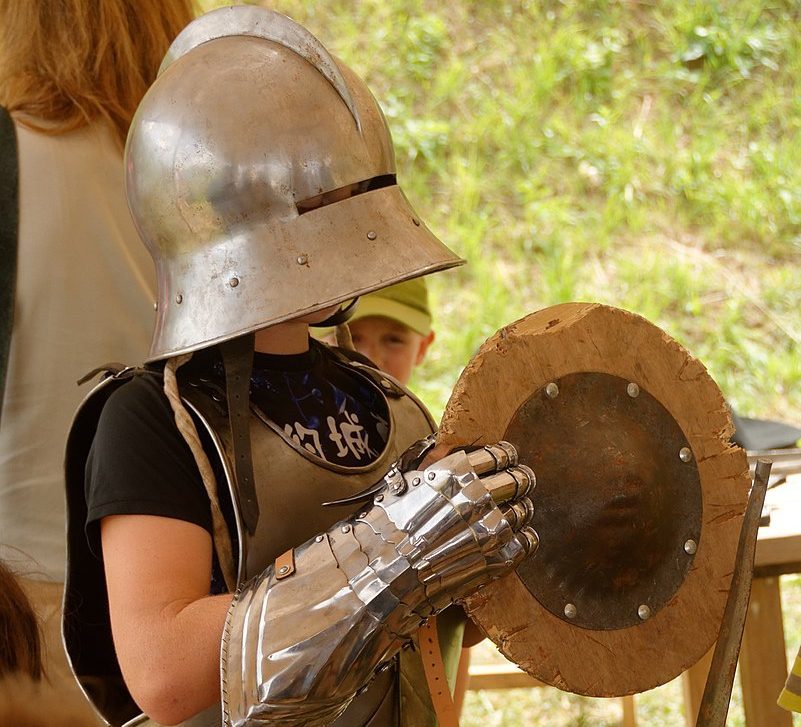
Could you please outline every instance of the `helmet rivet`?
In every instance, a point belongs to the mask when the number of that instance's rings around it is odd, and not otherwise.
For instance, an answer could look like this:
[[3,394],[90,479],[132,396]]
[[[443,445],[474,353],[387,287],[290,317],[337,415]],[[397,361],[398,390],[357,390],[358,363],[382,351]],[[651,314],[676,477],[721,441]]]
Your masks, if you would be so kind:
[[370,240],[374,240],[378,237],[377,236],[376,232],[371,230],[367,232],[367,238]]
[[230,287],[234,288],[238,286],[240,281],[238,277],[232,277],[229,281],[229,283]]
[[379,502],[383,501],[384,497],[382,494],[378,494],[375,498],[375,502]]
[[392,385],[389,381],[385,379],[381,379],[380,383],[383,388],[387,389],[391,389]]
[[679,452],[679,457],[682,462],[689,462],[692,458],[692,454],[691,450],[687,447],[682,447]]
[[318,542],[318,543],[323,541],[325,536],[319,535],[317,537],[316,535],[315,541]]
[[551,399],[555,399],[559,393],[559,388],[557,384],[553,382],[551,382],[546,385],[545,390],[546,396]]
[[346,525],[345,525],[341,527],[341,532],[344,533],[349,533],[350,531],[350,526]]
[[428,480],[433,481],[436,477],[436,476],[435,472],[429,472],[427,475]]
[[421,482],[421,478],[419,477],[415,477],[412,481],[412,485],[414,486],[418,486]]
[[576,606],[572,603],[567,603],[564,608],[564,614],[567,618],[571,619],[575,618],[577,614],[577,610]]
[[684,544],[684,548],[685,552],[689,555],[694,555],[697,551],[697,542],[692,539],[688,539]]
[[279,575],[283,575],[287,573],[289,571],[289,567],[285,565],[279,568],[278,573]]
[[302,254],[298,255],[296,260],[298,265],[307,265],[308,263],[308,256],[305,254]]
[[640,619],[644,621],[650,618],[651,614],[651,610],[648,605],[643,604],[638,607],[637,613]]
[[154,311],[158,311],[158,301],[154,302],[153,307]]
[[177,304],[181,304],[183,300],[183,298],[182,294],[178,293],[175,298],[176,305]]
[[420,220],[416,218],[412,218],[412,221],[414,225],[419,227],[421,223],[420,224]]
[[635,398],[639,396],[640,390],[638,384],[632,382],[627,385],[627,393],[631,398]]

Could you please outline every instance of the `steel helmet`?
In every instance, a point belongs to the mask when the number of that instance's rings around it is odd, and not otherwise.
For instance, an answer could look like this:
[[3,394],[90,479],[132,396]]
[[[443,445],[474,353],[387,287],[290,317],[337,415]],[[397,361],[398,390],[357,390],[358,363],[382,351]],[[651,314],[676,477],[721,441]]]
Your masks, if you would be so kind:
[[149,361],[198,349],[337,304],[370,291],[463,262],[426,228],[396,184],[394,154],[390,134],[381,110],[363,81],[340,61],[334,59],[314,36],[287,17],[257,6],[235,6],[212,11],[191,22],[174,41],[153,84],[135,113],[125,151],[127,196],[134,221],[155,262],[158,282],[157,318]]

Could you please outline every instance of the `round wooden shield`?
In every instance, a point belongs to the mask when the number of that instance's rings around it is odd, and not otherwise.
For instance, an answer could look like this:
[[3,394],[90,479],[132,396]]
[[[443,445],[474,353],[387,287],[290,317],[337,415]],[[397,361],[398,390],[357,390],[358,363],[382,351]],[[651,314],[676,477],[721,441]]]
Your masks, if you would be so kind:
[[517,447],[521,461],[536,472],[534,527],[540,536],[540,548],[508,576],[486,586],[467,600],[468,613],[506,657],[536,678],[564,690],[590,696],[613,697],[647,690],[675,678],[706,653],[717,637],[728,592],[750,482],[745,452],[728,441],[733,429],[724,398],[702,364],[661,330],[638,315],[599,304],[568,303],[539,311],[499,331],[483,345],[462,374],[447,405],[438,434],[438,443],[450,446],[484,444],[506,439]]

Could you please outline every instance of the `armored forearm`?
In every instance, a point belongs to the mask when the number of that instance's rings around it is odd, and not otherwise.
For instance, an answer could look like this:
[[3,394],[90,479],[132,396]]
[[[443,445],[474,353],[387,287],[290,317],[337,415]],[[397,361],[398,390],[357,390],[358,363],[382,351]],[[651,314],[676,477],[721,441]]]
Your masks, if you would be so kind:
[[488,471],[488,477],[480,478],[466,453],[458,451],[423,471],[389,471],[384,488],[369,506],[294,550],[294,563],[277,569],[273,565],[237,593],[229,613],[223,650],[223,693],[226,722],[237,727],[250,724],[323,725],[335,720],[351,700],[429,617],[514,566],[536,542],[536,535],[526,525],[533,509],[526,496],[533,483],[533,474],[526,467],[515,467],[515,451],[507,444],[471,455],[479,471]]

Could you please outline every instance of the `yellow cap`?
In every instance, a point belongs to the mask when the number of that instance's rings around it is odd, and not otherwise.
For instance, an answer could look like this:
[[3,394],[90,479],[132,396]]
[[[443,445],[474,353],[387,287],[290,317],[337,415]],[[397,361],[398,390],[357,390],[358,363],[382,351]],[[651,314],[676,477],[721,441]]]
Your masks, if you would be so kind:
[[349,320],[353,321],[370,316],[382,316],[402,324],[426,337],[430,332],[432,327],[432,318],[428,300],[428,292],[424,277],[418,277],[413,279],[378,290],[361,297],[358,302],[354,313]]

